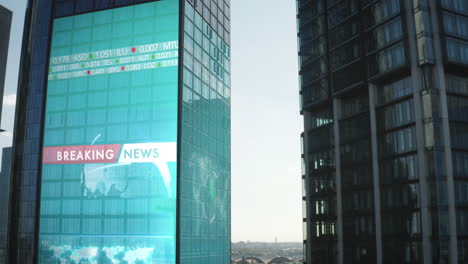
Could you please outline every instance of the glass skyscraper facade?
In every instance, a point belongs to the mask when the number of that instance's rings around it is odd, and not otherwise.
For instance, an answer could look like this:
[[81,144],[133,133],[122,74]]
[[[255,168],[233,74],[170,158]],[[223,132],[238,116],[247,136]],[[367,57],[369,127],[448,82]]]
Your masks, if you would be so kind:
[[42,0],[30,2],[26,23],[26,43],[23,50],[19,100],[14,135],[11,210],[8,238],[7,263],[184,263],[230,263],[230,4],[228,0],[209,0],[199,1],[171,0],[149,1]]
[[230,5],[229,0],[211,0],[199,1],[186,1],[184,12],[183,25],[184,29],[183,44],[182,102],[181,107],[182,114],[181,131],[180,206],[180,264],[230,263],[230,234],[231,230],[230,187],[230,124],[230,30]]
[[[6,260],[7,236],[9,197],[10,166],[9,161],[11,161],[11,141],[0,136],[0,146],[2,154],[0,172],[0,264],[4,264]],[[7,65],[10,42],[10,36],[13,12],[8,9],[0,3],[0,97],[1,95],[0,104],[0,116],[2,116],[3,102],[5,95]],[[0,128],[4,127],[3,122],[0,122]],[[4,130],[0,129],[0,133]]]
[[301,112],[304,118],[305,131],[302,135],[304,252],[307,264],[392,263],[468,263],[467,218],[468,176],[467,157],[468,57],[468,2],[464,0],[365,0],[297,0],[298,23]]

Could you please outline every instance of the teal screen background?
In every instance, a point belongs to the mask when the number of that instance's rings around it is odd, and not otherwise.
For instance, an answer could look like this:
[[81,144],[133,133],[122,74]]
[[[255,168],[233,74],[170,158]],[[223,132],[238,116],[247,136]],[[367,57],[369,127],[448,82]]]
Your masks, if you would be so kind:
[[[153,68],[133,70],[138,62],[125,63],[115,52],[115,48],[128,51],[128,57],[137,56],[140,50],[133,55],[130,48],[156,43],[178,42],[179,18],[179,1],[165,0],[149,3],[56,19],[54,23],[50,58],[80,54],[88,54],[86,60],[76,71],[91,72],[83,76],[72,78],[63,78],[69,71],[50,62],[43,147],[89,145],[151,143],[177,142],[178,96],[178,65],[172,64],[177,59],[178,45],[167,47],[173,55],[171,62],[159,58],[150,52],[149,62],[153,62]],[[133,163],[110,166],[106,164],[42,164],[39,249],[39,264],[54,263],[116,263],[139,264],[146,263],[175,264],[176,233],[177,162],[167,162],[171,177],[170,186],[165,186],[157,166],[151,163]],[[96,51],[113,50],[113,56],[107,58],[113,67],[125,67],[125,70],[110,74],[97,74],[108,66],[92,67],[85,63],[102,60]],[[72,62],[63,60],[58,64],[64,67],[71,67]],[[90,178],[95,182],[90,187]],[[98,170],[101,174],[92,174]]]

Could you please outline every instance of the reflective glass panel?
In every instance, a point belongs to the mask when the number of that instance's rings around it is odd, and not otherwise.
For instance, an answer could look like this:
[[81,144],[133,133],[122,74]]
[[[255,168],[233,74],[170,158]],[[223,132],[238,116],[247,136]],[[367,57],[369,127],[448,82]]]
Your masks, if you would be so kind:
[[56,19],[53,27],[44,134],[39,245],[39,263],[152,263],[175,264],[176,226],[178,83],[178,1],[161,1],[150,3]]

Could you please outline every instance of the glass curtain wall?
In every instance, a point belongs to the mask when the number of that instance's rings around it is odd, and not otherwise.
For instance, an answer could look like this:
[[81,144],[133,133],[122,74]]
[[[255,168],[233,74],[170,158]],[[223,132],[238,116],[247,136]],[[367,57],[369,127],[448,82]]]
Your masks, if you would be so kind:
[[[468,172],[468,120],[467,116],[468,102],[468,80],[465,73],[468,66],[468,2],[461,0],[440,0],[440,4],[442,8],[440,11],[441,23],[446,52],[445,57],[450,68],[454,69],[445,77],[447,93],[447,100],[451,141],[454,184],[457,233],[458,247],[458,259],[459,263],[463,263],[468,262]],[[458,65],[458,70],[454,67],[452,65]],[[465,71],[460,69],[465,68]]]
[[230,77],[230,47],[229,42],[230,20],[230,2],[225,0],[209,1],[185,1],[183,67],[181,147],[180,190],[180,264],[230,263],[230,246],[231,214],[230,203],[230,159],[231,155],[230,142],[230,100],[231,96]]
[[450,129],[452,149],[453,173],[454,178],[456,215],[459,255],[459,262],[462,263],[468,261],[468,78],[459,77],[448,75],[446,78],[448,107],[450,124]]
[[334,137],[334,118],[330,88],[329,59],[326,54],[327,48],[327,33],[326,1],[306,1],[300,0],[296,2],[298,7],[299,51],[299,58],[302,112],[306,121],[306,130],[304,134],[304,176],[306,184],[307,198],[306,214],[307,228],[303,229],[310,235],[305,236],[305,245],[309,246],[306,253],[311,259],[311,263],[337,263],[338,259],[337,195],[336,184]]
[[417,166],[418,162],[416,150],[415,123],[412,82],[410,77],[401,80],[377,87],[377,122],[379,143],[380,184],[382,219],[383,255],[384,263],[395,263],[399,260],[403,260],[407,263],[419,263],[421,259],[421,222],[419,184],[418,170]]
[[307,114],[311,123],[311,128],[307,133],[307,137],[314,140],[308,141],[307,152],[308,160],[306,160],[306,178],[308,178],[309,202],[308,210],[309,220],[309,231],[310,237],[306,237],[311,246],[312,263],[337,263],[337,213],[336,184],[335,162],[333,122],[333,114],[332,109],[328,108],[318,109]]
[[[0,157],[1,161],[0,168],[0,264],[6,263],[7,238],[9,210],[10,190],[10,184],[12,132],[12,125],[14,117],[14,112],[12,109],[16,104],[16,87],[10,87],[15,83],[9,77],[8,84],[6,82],[7,76],[7,62],[9,53],[10,39],[10,34],[15,41],[18,41],[15,33],[11,33],[12,19],[13,13],[8,9],[3,6],[4,2],[0,1],[0,97],[0,116],[2,116],[2,111],[4,108],[7,112],[3,115],[0,127],[3,130],[5,126],[10,131],[0,131],[0,144],[1,152]],[[14,75],[13,66],[9,72],[9,76],[17,76],[17,71]]]
[[372,164],[371,132],[370,125],[369,98],[366,90],[361,94],[357,94],[340,100],[341,111],[339,124],[340,140],[340,149],[342,188],[343,220],[343,228],[344,258],[350,263],[375,263],[376,259],[375,236],[375,217]]
[[[337,220],[343,219],[343,223],[337,223],[336,246],[343,242],[344,250],[338,247],[338,256],[345,263],[373,263],[381,259],[366,259],[364,255],[382,257],[382,263],[422,263],[424,259],[432,258],[433,262],[448,263],[454,259],[449,256],[458,250],[458,263],[465,263],[468,257],[467,226],[467,184],[468,122],[466,110],[468,103],[468,82],[465,76],[468,68],[468,2],[463,0],[414,1],[388,0],[319,0],[313,1],[297,0],[298,22],[301,112],[304,116],[305,168],[307,184],[307,238],[309,263],[332,261],[316,252],[326,243],[313,235],[321,230],[322,215],[315,214],[321,211],[322,200],[314,198],[315,165],[321,162],[313,162],[317,153],[322,154],[333,130],[337,144],[329,147],[332,152],[339,148],[338,168],[331,168],[331,173],[339,172],[341,176],[335,184],[339,187],[329,198],[342,196],[342,211],[337,211]],[[336,122],[334,130],[324,128],[329,124],[315,123],[327,112],[330,122]],[[373,153],[377,160],[371,160],[370,139],[377,138]],[[382,239],[382,249],[373,247],[375,240],[374,236]],[[375,122],[377,134],[369,135],[369,126]],[[374,218],[373,211],[377,204],[382,214]],[[373,178],[378,179],[378,190],[373,190]],[[429,219],[421,219],[423,213],[429,213]],[[430,244],[429,248],[422,248],[423,241]],[[457,240],[458,249],[454,247],[453,237]],[[433,48],[440,45],[442,54]],[[368,88],[375,97],[369,99]],[[410,64],[412,56],[416,59],[414,64]],[[448,107],[448,121],[444,112]],[[375,109],[376,120],[371,120]],[[371,169],[380,173],[374,176]],[[422,236],[423,231],[431,234]],[[441,32],[440,37],[434,30]]]

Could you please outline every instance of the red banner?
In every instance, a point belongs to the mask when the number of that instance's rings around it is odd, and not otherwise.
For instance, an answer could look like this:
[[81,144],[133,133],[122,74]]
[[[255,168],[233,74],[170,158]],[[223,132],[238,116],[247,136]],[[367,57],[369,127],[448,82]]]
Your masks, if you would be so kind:
[[96,163],[115,163],[118,157],[121,146],[120,144],[110,144],[106,145],[93,145],[71,146],[47,147],[43,147],[43,164],[73,164]]

